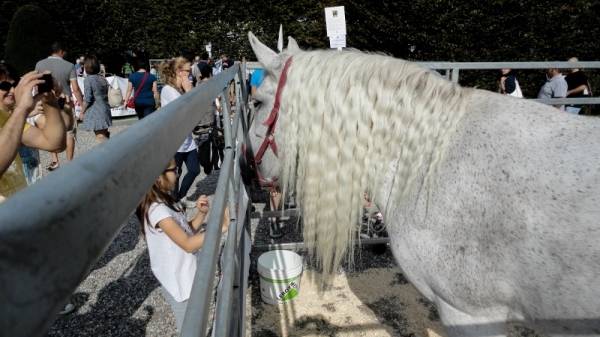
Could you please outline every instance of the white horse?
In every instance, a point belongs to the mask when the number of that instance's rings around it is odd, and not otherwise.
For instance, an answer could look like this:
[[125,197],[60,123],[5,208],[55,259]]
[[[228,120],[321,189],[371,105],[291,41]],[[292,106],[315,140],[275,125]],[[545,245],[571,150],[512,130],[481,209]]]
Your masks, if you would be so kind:
[[[256,95],[260,105],[250,130],[251,145],[255,150],[264,147],[258,167],[265,181],[277,181],[284,190],[294,190],[303,215],[305,241],[326,273],[334,272],[356,238],[364,192],[369,192],[385,211],[393,254],[406,276],[421,293],[436,304],[449,336],[506,336],[506,322],[522,323],[550,336],[600,336],[600,119],[568,114],[546,105],[484,91],[460,87],[415,64],[386,56],[350,51],[302,51],[291,37],[287,49],[277,55],[249,32],[250,44],[268,74]],[[279,91],[279,111],[273,109]]]

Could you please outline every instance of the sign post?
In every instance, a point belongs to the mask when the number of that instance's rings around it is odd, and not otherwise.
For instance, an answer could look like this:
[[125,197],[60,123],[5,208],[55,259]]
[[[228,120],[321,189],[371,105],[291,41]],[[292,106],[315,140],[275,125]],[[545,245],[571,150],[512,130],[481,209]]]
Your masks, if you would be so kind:
[[279,31],[277,47],[280,53],[283,51],[283,35],[282,26],[280,23]]
[[346,47],[346,30],[345,11],[344,6],[339,6],[335,7],[325,7],[325,15],[327,31],[327,35],[330,40],[330,48],[336,48],[341,51],[342,49]]
[[212,58],[212,44],[210,41],[205,47],[205,49],[208,53],[209,54],[209,58]]

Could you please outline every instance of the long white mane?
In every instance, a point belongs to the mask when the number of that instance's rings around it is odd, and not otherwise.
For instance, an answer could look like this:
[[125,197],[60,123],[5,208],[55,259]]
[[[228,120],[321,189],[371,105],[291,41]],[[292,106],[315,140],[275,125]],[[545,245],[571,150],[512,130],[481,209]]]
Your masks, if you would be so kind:
[[471,90],[462,88],[413,63],[385,56],[368,54],[355,51],[301,51],[294,54],[281,102],[280,125],[277,129],[278,139],[283,139],[280,155],[284,190],[294,189],[303,215],[305,244],[317,259],[325,274],[335,272],[348,250],[352,250],[361,218],[364,192],[376,198],[387,173],[394,170],[391,192],[384,200],[374,201],[388,209],[387,205],[397,205],[414,185],[416,177],[431,177],[444,154],[445,145],[464,113]]

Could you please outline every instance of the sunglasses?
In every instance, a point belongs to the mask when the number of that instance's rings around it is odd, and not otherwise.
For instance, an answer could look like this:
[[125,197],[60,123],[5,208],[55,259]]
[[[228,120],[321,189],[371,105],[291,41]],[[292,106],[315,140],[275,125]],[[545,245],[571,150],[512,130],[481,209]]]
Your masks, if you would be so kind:
[[174,167],[165,169],[163,172],[163,174],[168,172],[172,172],[177,173],[178,168],[176,166]]
[[0,82],[0,90],[6,91],[10,91],[11,88],[16,87],[16,83],[12,83],[7,81],[4,81]]

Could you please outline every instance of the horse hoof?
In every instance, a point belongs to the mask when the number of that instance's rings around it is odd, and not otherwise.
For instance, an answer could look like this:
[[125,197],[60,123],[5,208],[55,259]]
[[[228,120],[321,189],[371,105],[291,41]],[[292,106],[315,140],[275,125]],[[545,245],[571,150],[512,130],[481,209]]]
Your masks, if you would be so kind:
[[284,234],[281,228],[281,224],[277,220],[271,219],[270,218],[269,232],[269,236],[274,239],[281,238]]
[[386,253],[387,249],[387,244],[376,244],[378,245],[373,245],[370,249],[373,254],[378,255],[382,255]]

